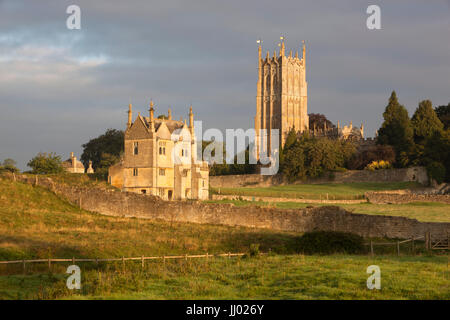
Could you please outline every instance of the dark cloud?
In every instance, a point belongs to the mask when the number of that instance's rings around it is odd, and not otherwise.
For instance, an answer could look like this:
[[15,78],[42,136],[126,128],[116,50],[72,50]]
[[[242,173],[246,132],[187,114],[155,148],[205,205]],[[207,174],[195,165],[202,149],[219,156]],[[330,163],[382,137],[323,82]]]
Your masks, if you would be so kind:
[[[66,30],[66,9],[73,1],[0,1],[0,159],[13,156],[24,169],[26,162],[38,151],[54,151],[66,157],[71,151],[81,153],[81,144],[103,132],[108,127],[123,128],[126,120],[126,106],[131,98],[136,112],[147,113],[149,98],[157,102],[157,113],[165,112],[170,105],[175,117],[186,116],[189,104],[193,104],[196,117],[204,121],[204,128],[250,128],[255,111],[256,61],[256,39],[262,37],[264,48],[273,54],[280,35],[285,35],[288,50],[300,48],[301,39],[307,40],[307,79],[309,83],[308,111],[324,113],[333,121],[360,123],[364,121],[367,134],[371,137],[382,121],[382,114],[391,90],[396,89],[400,100],[412,114],[420,99],[430,98],[436,105],[448,103],[450,35],[449,1],[424,2],[419,0],[387,1],[275,1],[263,0],[253,1],[185,0],[112,2],[104,0],[77,0],[82,12],[82,31]],[[366,28],[366,7],[371,4],[380,4],[382,16],[382,30],[370,31]]]

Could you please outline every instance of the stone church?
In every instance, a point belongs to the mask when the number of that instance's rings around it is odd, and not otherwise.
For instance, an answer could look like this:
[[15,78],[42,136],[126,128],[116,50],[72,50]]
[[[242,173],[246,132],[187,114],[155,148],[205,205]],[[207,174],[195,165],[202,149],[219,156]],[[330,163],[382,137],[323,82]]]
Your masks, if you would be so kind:
[[[256,135],[255,140],[256,148],[267,155],[267,150],[271,150],[272,142],[271,130],[279,129],[279,147],[283,146],[289,132],[293,128],[300,134],[306,132],[314,136],[357,141],[364,140],[364,127],[353,127],[351,121],[349,126],[340,127],[339,122],[337,128],[309,128],[309,119],[307,109],[308,92],[307,92],[308,84],[306,80],[306,48],[303,40],[302,47],[302,54],[300,58],[297,50],[294,55],[292,50],[286,55],[284,39],[282,36],[278,55],[275,49],[272,58],[268,50],[265,59],[262,58],[262,50],[261,41],[259,41],[258,52],[258,73],[256,102],[255,129]],[[259,151],[255,158],[259,159]]]
[[298,50],[293,56],[292,49],[286,57],[284,39],[280,45],[279,55],[275,50],[272,58],[268,50],[265,60],[262,57],[262,48],[260,43],[258,47],[258,73],[256,103],[255,128],[256,134],[256,149],[265,152],[271,149],[272,143],[271,130],[275,129],[279,129],[279,145],[282,146],[290,130],[294,127],[298,132],[303,132],[309,130],[309,120],[307,112],[307,91],[305,45],[303,41],[302,54],[302,58],[299,57]]
[[125,191],[158,196],[165,200],[202,199],[208,199],[209,185],[209,168],[206,161],[197,161],[197,143],[194,131],[194,117],[191,105],[189,112],[189,126],[186,122],[173,120],[170,108],[167,117],[154,118],[154,104],[150,101],[149,117],[144,117],[139,114],[133,123],[132,118],[132,105],[129,106],[127,127],[125,131],[124,154],[121,162],[109,168],[108,180],[110,184]]

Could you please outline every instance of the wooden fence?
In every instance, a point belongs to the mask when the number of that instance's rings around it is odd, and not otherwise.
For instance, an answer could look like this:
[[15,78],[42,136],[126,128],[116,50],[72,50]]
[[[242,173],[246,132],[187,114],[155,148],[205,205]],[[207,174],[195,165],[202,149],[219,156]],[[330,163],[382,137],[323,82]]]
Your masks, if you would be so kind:
[[425,250],[450,250],[450,233],[447,232],[447,239],[433,240],[432,236],[430,232],[425,232],[424,236],[418,237],[412,237],[411,239],[407,239],[402,241],[390,242],[373,242],[372,240],[368,243],[364,244],[370,246],[370,253],[373,257],[374,253],[374,246],[396,246],[397,255],[400,255],[400,245],[410,242],[411,244],[411,248],[412,252],[415,252],[415,241],[418,240],[424,239],[425,243]]
[[[211,254],[207,253],[202,255],[190,255],[162,256],[155,256],[147,257],[143,256],[139,257],[132,257],[110,258],[74,258],[76,257],[68,258],[59,258],[37,259],[22,260],[0,261],[0,265],[17,264],[22,264],[25,272],[26,268],[26,263],[47,263],[50,270],[51,268],[51,264],[57,262],[71,262],[73,265],[77,262],[94,262],[98,264],[100,262],[111,262],[122,261],[123,265],[127,261],[141,261],[141,266],[144,267],[146,260],[161,260],[164,264],[166,260],[175,259],[183,259],[187,260],[193,258],[205,258],[207,259],[217,257],[227,257],[229,258],[239,256],[243,256],[247,253],[232,253],[228,253],[216,254]],[[264,253],[258,253],[261,255]]]

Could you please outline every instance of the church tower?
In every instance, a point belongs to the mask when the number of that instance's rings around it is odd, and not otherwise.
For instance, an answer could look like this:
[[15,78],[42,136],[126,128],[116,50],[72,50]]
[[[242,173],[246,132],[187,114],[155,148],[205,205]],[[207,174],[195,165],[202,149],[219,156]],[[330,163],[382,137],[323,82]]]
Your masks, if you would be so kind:
[[[272,58],[268,51],[264,60],[262,57],[262,50],[261,41],[258,41],[258,78],[257,85],[256,106],[255,127],[256,135],[257,159],[259,159],[259,150],[266,152],[272,147],[271,134],[271,129],[279,129],[279,147],[283,146],[288,133],[293,127],[298,132],[308,131],[309,127],[309,121],[307,111],[307,84],[305,74],[305,44],[303,40],[302,49],[302,57],[299,58],[298,50],[293,57],[292,50],[286,57],[284,38],[281,36],[280,50],[278,56],[275,50]],[[259,131],[265,128],[265,134]]]

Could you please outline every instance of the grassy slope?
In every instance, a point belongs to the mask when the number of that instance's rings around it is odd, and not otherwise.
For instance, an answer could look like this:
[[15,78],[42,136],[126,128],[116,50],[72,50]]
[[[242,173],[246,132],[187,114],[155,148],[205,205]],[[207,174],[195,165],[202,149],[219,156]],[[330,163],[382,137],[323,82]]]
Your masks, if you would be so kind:
[[[21,275],[21,266],[0,266],[0,299],[35,298],[82,298],[189,299],[206,298],[210,299],[255,298],[293,299],[410,298],[423,299],[430,298],[449,299],[447,257],[440,256],[426,257],[375,257],[338,255],[321,257],[315,256],[280,255],[267,257],[240,259],[214,259],[207,263],[203,259],[192,261],[172,261],[164,266],[159,262],[148,263],[145,272],[141,271],[139,263],[127,263],[125,271],[120,264],[107,263],[97,266],[84,263],[82,277],[83,291],[76,294],[65,289],[65,264],[54,265],[50,275],[44,263],[27,266],[27,275]],[[0,179],[0,259],[8,259],[39,257],[106,257],[175,254],[180,253],[246,251],[250,243],[260,243],[262,252],[272,248],[276,251],[290,253],[295,251],[296,234],[254,229],[190,224],[157,222],[101,216],[80,210],[43,189]],[[364,272],[369,264],[379,264],[382,271],[382,290],[378,292],[368,291],[364,285],[368,275]]]
[[[420,186],[418,184],[410,182],[397,182],[395,183],[354,183],[332,184],[299,184],[279,186],[263,187],[220,188],[220,195],[221,194],[239,195],[275,197],[292,198],[323,199],[328,194],[329,198],[342,199],[358,199],[362,197],[365,192],[370,191],[395,190],[412,188]],[[216,188],[212,190],[216,194],[219,190]]]
[[[351,204],[339,204],[339,206],[354,213],[381,215],[402,216],[416,219],[420,221],[429,222],[450,222],[450,204],[427,202],[412,202],[414,203],[402,204],[373,204],[369,203]],[[330,204],[322,204],[314,203],[310,204],[306,203],[288,202],[281,202],[271,203],[259,201],[231,200],[210,200],[207,202],[220,203],[232,203],[238,206],[258,205],[261,206],[271,206],[281,208],[304,208],[308,206],[325,206]]]
[[44,189],[0,179],[0,260],[58,257],[110,257],[191,253],[203,253],[234,252],[247,250],[251,243],[260,243],[263,251],[271,248],[275,250],[292,252],[296,235],[292,233],[236,227],[218,226],[145,220],[104,216],[83,211],[61,199]]

